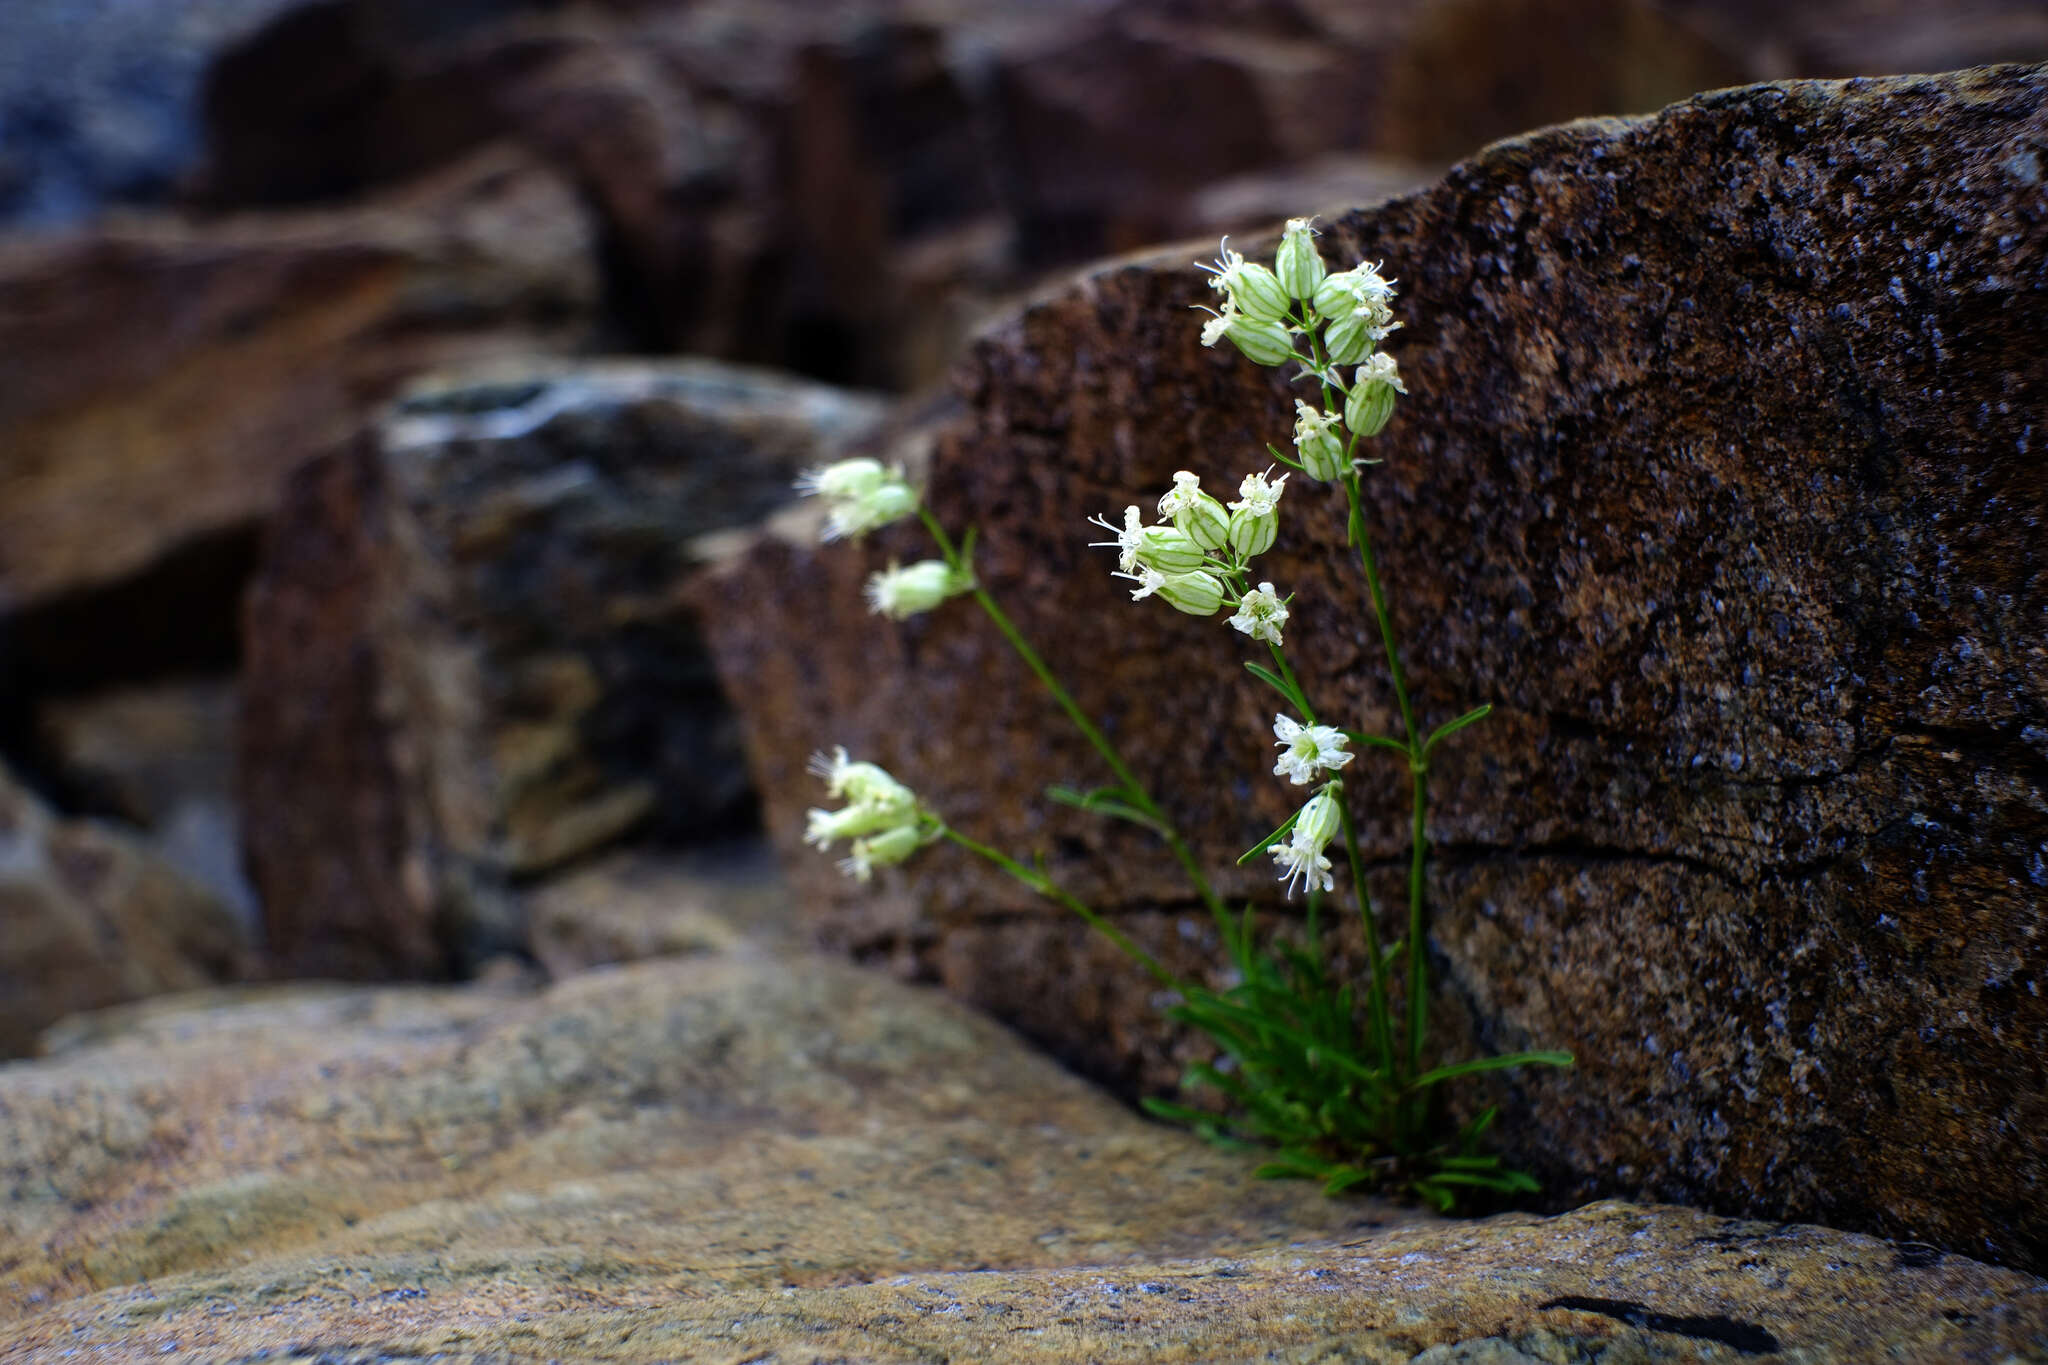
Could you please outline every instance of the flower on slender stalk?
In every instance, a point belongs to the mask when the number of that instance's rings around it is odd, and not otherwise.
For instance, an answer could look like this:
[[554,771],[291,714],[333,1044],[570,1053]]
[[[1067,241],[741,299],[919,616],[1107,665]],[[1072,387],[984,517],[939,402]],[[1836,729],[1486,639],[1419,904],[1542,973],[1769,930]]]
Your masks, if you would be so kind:
[[1202,336],[1204,346],[1211,346],[1227,336],[1242,354],[1260,365],[1275,366],[1303,358],[1295,351],[1292,336],[1284,324],[1276,320],[1253,319],[1238,311],[1234,304],[1226,303],[1225,311],[1213,314],[1211,320],[1204,324]]
[[1185,573],[1200,569],[1206,560],[1202,548],[1179,529],[1168,525],[1140,526],[1140,510],[1135,506],[1127,506],[1121,530],[1101,516],[1090,518],[1091,523],[1110,531],[1117,537],[1113,542],[1091,542],[1091,547],[1114,547],[1119,549],[1119,576],[1136,577],[1135,571],[1141,568],[1164,574]]
[[1317,294],[1318,309],[1331,320],[1323,336],[1331,361],[1348,365],[1363,360],[1383,339],[1402,324],[1393,319],[1390,303],[1393,283],[1378,275],[1377,268],[1362,264],[1351,271],[1326,279]]
[[949,598],[968,591],[972,586],[972,578],[940,560],[926,560],[904,568],[895,565],[871,575],[866,586],[866,596],[872,612],[901,620],[930,610]]
[[1282,751],[1273,771],[1277,775],[1286,776],[1294,785],[1308,785],[1325,772],[1333,772],[1350,762],[1354,756],[1347,748],[1348,740],[1340,729],[1321,725],[1305,725],[1285,715],[1275,714],[1273,729],[1275,739]]
[[1288,220],[1276,257],[1275,273],[1279,283],[1292,298],[1306,301],[1315,297],[1319,286],[1327,275],[1327,268],[1314,244],[1313,217]]
[[1228,543],[1237,554],[1246,559],[1266,552],[1274,543],[1277,533],[1277,504],[1283,491],[1287,474],[1271,480],[1272,470],[1270,466],[1265,472],[1247,475],[1240,484],[1240,499],[1229,504],[1231,512],[1228,527]]
[[1321,412],[1302,400],[1296,399],[1297,419],[1294,434],[1294,443],[1304,471],[1312,478],[1327,482],[1337,480],[1346,470],[1343,444],[1336,434],[1337,419],[1333,415]]
[[1240,600],[1236,614],[1228,620],[1230,625],[1254,639],[1268,642],[1276,646],[1282,643],[1281,631],[1289,615],[1286,605],[1278,596],[1270,582],[1262,582],[1256,589],[1246,592]]
[[1227,541],[1229,520],[1227,512],[1218,500],[1201,489],[1199,477],[1190,471],[1182,470],[1174,474],[1174,488],[1161,497],[1158,506],[1160,516],[1172,519],[1174,527],[1201,549],[1207,551],[1220,550]]
[[825,499],[829,513],[822,539],[856,538],[916,513],[920,499],[899,468],[886,468],[874,460],[862,457],[841,461],[806,472],[795,484],[800,492]]
[[1185,613],[1200,616],[1212,616],[1222,605],[1226,590],[1221,581],[1206,571],[1195,572],[1164,575],[1157,587],[1158,595],[1177,609]]
[[845,796],[850,804],[836,811],[813,808],[807,814],[805,841],[825,850],[841,839],[852,840],[851,856],[840,863],[841,870],[861,881],[869,880],[875,867],[898,864],[943,832],[943,826],[923,808],[912,791],[875,764],[850,762],[843,746],[831,756],[813,755],[809,770],[826,779],[831,796]]
[[1392,414],[1396,393],[1407,394],[1405,385],[1399,376],[1395,358],[1384,352],[1375,352],[1355,372],[1354,384],[1345,402],[1345,424],[1358,435],[1368,437],[1377,435],[1385,428]]
[[1287,886],[1290,899],[1298,882],[1330,892],[1334,886],[1330,860],[1322,852],[1341,827],[1341,783],[1333,780],[1312,796],[1299,813],[1287,843],[1274,845],[1271,851],[1280,869],[1280,878]]

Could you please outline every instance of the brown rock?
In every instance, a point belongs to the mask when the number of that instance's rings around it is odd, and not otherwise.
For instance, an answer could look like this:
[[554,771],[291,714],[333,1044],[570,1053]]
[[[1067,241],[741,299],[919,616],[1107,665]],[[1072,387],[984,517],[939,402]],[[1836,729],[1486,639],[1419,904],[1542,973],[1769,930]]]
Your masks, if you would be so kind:
[[[1411,390],[1369,480],[1380,547],[1425,724],[1487,699],[1498,713],[1435,765],[1432,894],[1441,1022],[1467,1048],[1570,1047],[1580,1065],[1501,1086],[1512,1144],[1569,1195],[1609,1190],[1881,1230],[2028,1265],[2048,1264],[2048,1037],[2042,909],[2048,902],[2048,580],[2038,422],[2048,396],[2040,280],[2048,269],[2048,71],[2005,67],[1923,80],[1768,85],[1702,97],[1647,120],[1574,125],[1494,147],[1427,192],[1327,225],[1332,255],[1388,260],[1408,326],[1394,345]],[[711,622],[713,647],[738,693],[766,815],[831,934],[943,980],[1098,1072],[1133,1086],[1171,1084],[1143,979],[1015,885],[937,852],[865,898],[794,838],[818,793],[804,756],[835,742],[891,767],[971,835],[1045,850],[1057,875],[1162,947],[1202,935],[1169,860],[1146,840],[1045,805],[1041,788],[1107,777],[970,609],[883,629],[859,614],[861,577],[886,556],[920,554],[917,534],[891,530],[865,552],[768,542],[712,587],[759,610]],[[1269,777],[1271,700],[1238,672],[1243,650],[1223,626],[1125,600],[1081,518],[1156,494],[1177,467],[1232,481],[1290,428],[1292,393],[1279,377],[1198,343],[1187,309],[1205,296],[1189,250],[1098,271],[995,332],[961,374],[967,415],[933,433],[932,499],[947,521],[984,529],[981,575],[1145,772],[1211,865],[1224,865],[1288,813],[1290,790]],[[1397,724],[1331,499],[1294,487],[1272,579],[1299,592],[1289,650],[1324,710],[1384,732]],[[1405,846],[1404,773],[1363,759],[1351,785],[1370,860],[1397,867]],[[1265,871],[1244,869],[1224,889],[1276,900]]]
[[248,937],[230,909],[132,836],[97,822],[62,819],[0,768],[0,1058],[30,1054],[40,1031],[69,1013],[232,979],[247,971]]
[[881,413],[871,398],[705,362],[524,367],[422,385],[352,449],[309,465],[295,481],[248,600],[241,772],[248,856],[277,962],[297,975],[438,976],[528,944],[513,886],[642,829],[684,843],[720,834],[750,817],[752,798],[732,721],[677,583],[700,559],[699,538],[754,520],[790,499],[793,477],[867,431]]
[[1564,1216],[1447,1223],[1366,1200],[1323,1201],[1308,1185],[1248,1181],[1249,1161],[1136,1118],[980,1017],[928,994],[813,959],[706,958],[586,975],[541,993],[293,987],[116,1011],[49,1060],[0,1070],[0,1355],[33,1359],[73,1349],[106,1360],[200,1358],[693,1359],[1288,1361],[1773,1360],[1953,1362],[2030,1358],[2048,1344],[2047,1286],[2027,1275],[1821,1228],[1729,1221],[1678,1208],[1601,1203]]
[[764,842],[748,839],[684,850],[631,849],[614,853],[547,879],[527,893],[525,910],[533,955],[557,980],[587,969],[666,956],[683,956],[734,950],[747,943],[788,943],[795,919],[778,861]]
[[210,225],[139,220],[82,237],[0,243],[0,351],[11,357],[0,395],[0,612],[12,612],[115,584],[198,542],[249,529],[274,505],[288,469],[338,442],[406,377],[421,367],[523,351],[559,349],[579,337],[593,300],[590,233],[561,183],[515,156],[489,155],[373,206],[335,214],[240,218]]

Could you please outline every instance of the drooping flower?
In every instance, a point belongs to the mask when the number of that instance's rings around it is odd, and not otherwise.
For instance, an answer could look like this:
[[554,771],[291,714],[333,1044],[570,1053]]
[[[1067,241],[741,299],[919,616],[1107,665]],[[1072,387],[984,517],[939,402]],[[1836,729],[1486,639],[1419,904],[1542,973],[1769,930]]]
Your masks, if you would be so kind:
[[1357,435],[1368,437],[1380,434],[1390,419],[1397,393],[1406,394],[1407,390],[1399,375],[1395,358],[1383,351],[1370,355],[1356,371],[1352,388],[1345,405],[1345,423]]
[[1239,556],[1246,559],[1269,551],[1277,536],[1277,507],[1287,476],[1283,474],[1277,479],[1268,479],[1273,470],[1269,467],[1265,472],[1247,475],[1240,485],[1240,499],[1229,504],[1231,511],[1228,527],[1228,543]]
[[1289,616],[1288,609],[1269,582],[1262,582],[1258,587],[1245,593],[1240,600],[1236,614],[1229,619],[1229,625],[1254,639],[1268,642],[1276,646],[1282,643],[1281,631]]
[[805,472],[795,483],[800,492],[825,499],[828,511],[823,540],[855,538],[916,513],[920,499],[899,468],[887,468],[871,458],[855,457]]
[[969,590],[972,585],[968,575],[956,571],[942,560],[926,560],[904,568],[894,565],[871,576],[866,586],[866,596],[872,611],[899,620],[928,611],[947,599]]
[[1334,772],[1350,762],[1354,756],[1348,749],[1348,739],[1339,728],[1320,725],[1305,725],[1285,715],[1275,714],[1273,729],[1275,739],[1282,751],[1273,771],[1296,785],[1307,785],[1326,772]]
[[1272,270],[1260,264],[1248,262],[1242,254],[1228,248],[1227,237],[1222,240],[1221,253],[1215,265],[1197,264],[1212,275],[1211,287],[1225,294],[1230,304],[1252,319],[1263,322],[1279,322],[1286,319],[1291,310],[1293,301]]
[[1287,886],[1290,899],[1297,881],[1329,892],[1334,886],[1330,861],[1322,852],[1341,828],[1341,783],[1333,780],[1315,793],[1301,808],[1287,841],[1270,849],[1279,866],[1281,879]]
[[1171,519],[1176,529],[1204,551],[1220,550],[1227,540],[1229,519],[1222,503],[1201,489],[1199,477],[1190,471],[1182,470],[1174,474],[1174,488],[1160,498],[1159,515]]
[[[1225,594],[1224,584],[1206,570],[1186,573],[1164,575],[1156,586],[1157,595],[1183,613],[1201,616],[1211,616],[1221,607]],[[1136,593],[1134,598],[1144,594]]]
[[1312,478],[1327,482],[1337,480],[1346,470],[1343,444],[1335,433],[1337,418],[1312,407],[1304,401],[1296,399],[1297,419],[1294,434],[1294,443],[1304,471]]

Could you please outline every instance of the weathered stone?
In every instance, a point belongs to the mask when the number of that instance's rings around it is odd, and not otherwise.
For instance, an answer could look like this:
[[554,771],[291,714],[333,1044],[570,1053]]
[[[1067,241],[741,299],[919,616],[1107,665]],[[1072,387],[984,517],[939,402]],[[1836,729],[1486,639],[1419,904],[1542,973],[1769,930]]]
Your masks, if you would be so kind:
[[685,850],[633,850],[616,853],[550,878],[533,888],[525,898],[531,953],[557,979],[592,968],[661,957],[728,951],[744,943],[788,938],[794,926],[786,888],[773,852],[756,839]]
[[699,560],[698,538],[751,522],[790,499],[794,476],[866,432],[881,416],[875,399],[706,362],[519,367],[427,383],[349,450],[310,464],[295,481],[248,600],[241,774],[247,848],[276,961],[297,975],[439,976],[527,942],[513,886],[642,828],[674,842],[713,837],[751,814],[752,796],[735,728],[677,585]]
[[490,154],[372,206],[329,215],[237,218],[209,225],[143,220],[82,237],[0,242],[0,351],[9,356],[8,382],[0,388],[0,614],[78,596],[134,576],[186,546],[250,528],[275,505],[287,470],[344,439],[401,381],[425,366],[564,347],[581,336],[594,300],[591,233],[563,184],[516,156]]
[[72,808],[116,815],[148,831],[149,842],[169,863],[212,891],[252,930],[257,916],[254,895],[243,872],[234,787],[237,690],[231,678],[208,678],[47,699],[38,709],[38,735]]
[[983,1019],[935,997],[827,961],[712,957],[589,974],[543,992],[289,987],[114,1011],[46,1061],[0,1069],[0,1356],[218,1357],[666,1359],[1426,1361],[1724,1359],[1999,1361],[2048,1349],[2048,1287],[2028,1275],[1820,1228],[1730,1221],[1680,1209],[1598,1204],[1563,1217],[1447,1223],[1368,1200],[1324,1201],[1309,1185],[1248,1181],[1250,1162],[1136,1118]]
[[[1424,724],[1490,700],[1497,713],[1433,764],[1433,946],[1455,1048],[1570,1047],[1580,1064],[1503,1083],[1504,1132],[1565,1198],[1614,1191],[1879,1230],[2021,1264],[2048,1265],[2048,1014],[2043,909],[2048,903],[2048,478],[2037,452],[2048,389],[2047,71],[2000,67],[1936,78],[1768,85],[1700,97],[1647,120],[1572,125],[1493,147],[1426,192],[1325,225],[1327,251],[1388,262],[1408,325],[1393,344],[1411,389],[1366,484]],[[890,628],[861,614],[861,578],[886,557],[921,553],[916,532],[892,530],[863,550],[769,541],[710,586],[757,609],[711,622],[713,649],[736,681],[766,815],[828,933],[946,981],[1102,1075],[1163,1087],[1146,983],[1049,906],[967,860],[937,852],[868,895],[795,841],[818,795],[804,756],[836,742],[892,768],[972,836],[1046,850],[1055,873],[1149,942],[1179,950],[1190,897],[1155,844],[1043,802],[1044,785],[1108,780],[981,618],[963,606]],[[1206,296],[1189,249],[1098,271],[992,334],[962,373],[966,416],[933,432],[932,500],[947,522],[983,528],[980,574],[1151,781],[1210,864],[1222,866],[1286,816],[1293,796],[1270,770],[1272,700],[1240,673],[1241,641],[1221,624],[1127,601],[1082,517],[1157,495],[1178,467],[1230,484],[1289,431],[1297,386],[1197,340],[1188,308]],[[1333,499],[1293,485],[1272,580],[1297,593],[1289,650],[1322,709],[1383,733],[1398,724]],[[1384,904],[1395,901],[1405,842],[1405,772],[1364,758],[1347,778]],[[1266,870],[1227,873],[1225,891],[1278,901]]]
[[249,970],[249,947],[245,930],[229,908],[134,837],[98,822],[61,819],[0,767],[0,1058],[33,1052],[39,1031],[70,1013],[233,979]]

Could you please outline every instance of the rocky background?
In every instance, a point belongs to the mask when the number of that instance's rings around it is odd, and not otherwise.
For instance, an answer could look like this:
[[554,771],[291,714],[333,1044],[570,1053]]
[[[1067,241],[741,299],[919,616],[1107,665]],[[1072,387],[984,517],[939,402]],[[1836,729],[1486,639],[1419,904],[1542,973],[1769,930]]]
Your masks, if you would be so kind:
[[[1686,0],[827,0],[476,0],[427,7],[388,0],[13,0],[0,73],[0,1058],[60,1050],[116,1091],[161,1063],[211,1095],[210,1024],[78,1014],[175,990],[297,978],[469,981],[516,999],[558,977],[533,1029],[639,1029],[579,1016],[579,972],[641,957],[794,952],[815,942],[947,989],[1125,1096],[1169,1086],[1187,1052],[1114,953],[1003,883],[937,859],[856,898],[794,840],[809,750],[839,740],[895,765],[970,831],[1027,838],[1136,934],[1193,968],[1208,952],[1165,868],[1145,845],[1044,813],[1037,789],[1093,770],[969,618],[874,626],[858,600],[861,574],[915,536],[817,554],[792,474],[850,451],[889,454],[929,473],[939,506],[990,531],[985,571],[1090,702],[1150,755],[1205,852],[1232,854],[1282,816],[1251,688],[1183,686],[1235,668],[1217,628],[1122,605],[1077,529],[1188,466],[1223,477],[1288,428],[1286,393],[1182,325],[1210,240],[1321,211],[1331,251],[1390,258],[1410,324],[1395,346],[1415,394],[1390,432],[1382,533],[1428,713],[1493,699],[1501,711],[1437,773],[1438,1034],[1460,1047],[1572,1046],[1581,1067],[1496,1088],[1557,1208],[1612,1194],[1764,1219],[1804,1218],[2037,1272],[2047,1267],[2048,570],[2040,448],[2048,404],[2048,77],[2022,65],[1919,81],[1724,86],[2048,61],[2048,15],[2024,0],[1704,4]],[[229,1227],[304,1204],[247,1160],[157,1165],[187,1100],[138,1091],[129,1162],[53,1176],[40,1095],[87,1082],[27,1063],[0,1072],[0,1164],[23,1207],[23,1306],[230,1253]],[[1279,556],[1332,704],[1385,710],[1370,642],[1308,506]],[[1358,803],[1387,890],[1399,852],[1391,772]],[[217,1206],[134,1204],[133,1182],[223,1182]],[[1234,1231],[1133,1235],[1163,1256],[1259,1244]],[[339,1190],[378,1146],[376,1120],[327,1142]],[[315,1241],[374,1208],[278,1222]],[[973,1254],[941,1235],[910,1260],[970,1268]],[[103,1224],[61,1208],[104,1200],[146,1212]],[[494,1008],[457,993],[432,1032]],[[129,1270],[83,1270],[91,1245],[119,1246]],[[281,1077],[326,1044],[280,1040]]]

